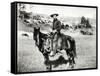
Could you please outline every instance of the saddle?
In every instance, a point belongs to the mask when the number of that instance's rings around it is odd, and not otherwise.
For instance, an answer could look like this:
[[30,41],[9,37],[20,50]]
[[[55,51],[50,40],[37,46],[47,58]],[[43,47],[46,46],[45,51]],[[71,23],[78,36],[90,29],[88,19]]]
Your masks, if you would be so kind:
[[50,35],[51,41],[51,46],[50,44],[51,48],[51,54],[50,52],[51,56],[53,56],[59,51],[57,50],[61,50],[62,39],[61,38],[62,33],[58,32],[52,33],[52,31]]

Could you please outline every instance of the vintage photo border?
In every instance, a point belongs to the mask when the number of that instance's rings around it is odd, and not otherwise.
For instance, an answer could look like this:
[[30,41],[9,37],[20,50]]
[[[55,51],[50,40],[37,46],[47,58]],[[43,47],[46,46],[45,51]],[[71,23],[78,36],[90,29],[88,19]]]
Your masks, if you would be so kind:
[[[13,5],[13,3],[16,5],[14,7],[16,8],[12,10],[16,10],[15,11],[15,18],[13,21],[15,22],[13,22],[14,26],[11,26],[11,43],[12,45],[11,46],[11,50],[14,49],[16,49],[10,52],[14,54],[15,55],[11,56],[11,59],[13,59],[13,63],[11,60],[11,71],[12,73],[14,69],[15,74],[19,74],[34,73],[43,73],[47,72],[45,73],[50,72],[54,72],[69,71],[74,71],[87,70],[98,69],[98,7],[96,6],[92,6],[80,5],[76,5],[64,4],[60,4],[46,3],[42,3],[30,2],[12,2]],[[96,8],[96,68],[90,68],[76,69],[61,70],[47,71],[37,71],[33,72],[35,71],[31,72],[18,72],[17,69],[17,5],[18,3],[29,4],[45,5],[59,6],[74,7],[79,7],[92,8]],[[12,44],[13,42],[15,45]],[[12,16],[13,16],[14,16],[13,14]],[[10,17],[12,18],[14,17],[12,17]]]

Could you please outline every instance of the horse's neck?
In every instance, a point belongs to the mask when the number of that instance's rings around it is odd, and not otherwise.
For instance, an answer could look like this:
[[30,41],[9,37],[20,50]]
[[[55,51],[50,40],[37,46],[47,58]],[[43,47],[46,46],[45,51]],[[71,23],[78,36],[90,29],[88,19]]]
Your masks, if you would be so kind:
[[42,34],[43,33],[39,32],[39,38],[42,38]]
[[40,32],[39,31],[38,37],[39,35],[39,39],[40,41],[43,37],[44,39],[44,34]]

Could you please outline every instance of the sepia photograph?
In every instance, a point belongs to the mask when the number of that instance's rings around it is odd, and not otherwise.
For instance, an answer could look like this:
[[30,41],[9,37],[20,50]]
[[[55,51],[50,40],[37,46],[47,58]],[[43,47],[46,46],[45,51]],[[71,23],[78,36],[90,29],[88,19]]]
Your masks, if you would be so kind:
[[97,7],[93,6],[95,7],[89,6],[91,7],[86,6],[82,6],[66,5],[53,4],[31,3],[17,3],[17,48],[17,72],[21,73],[30,72],[45,72],[58,71],[62,71],[88,69],[96,69],[97,67],[97,48],[96,50],[97,44],[97,22]]

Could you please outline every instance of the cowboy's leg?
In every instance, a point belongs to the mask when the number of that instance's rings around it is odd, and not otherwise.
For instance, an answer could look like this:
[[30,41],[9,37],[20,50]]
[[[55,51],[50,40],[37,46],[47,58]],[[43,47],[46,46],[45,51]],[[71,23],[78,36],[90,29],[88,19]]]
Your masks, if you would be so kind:
[[58,38],[59,40],[59,37],[57,33],[56,33],[54,42],[53,47],[54,54],[56,54],[56,52],[59,48],[58,44],[59,46]]
[[60,48],[61,44],[60,33],[60,31],[57,32],[56,44],[56,50]]
[[53,33],[51,40],[51,46],[50,44],[51,49],[50,56],[53,56],[54,52],[53,54],[53,41],[54,35]]
[[51,49],[50,56],[54,56],[56,52],[57,43],[55,42],[57,42],[56,39],[56,34],[54,33],[52,38],[51,41]]

